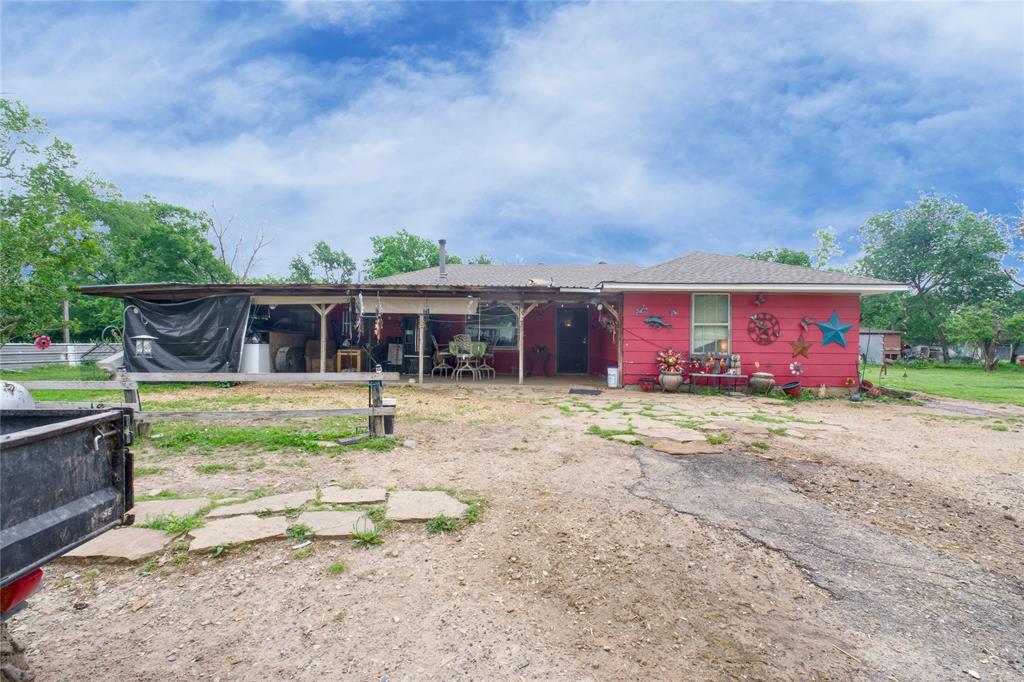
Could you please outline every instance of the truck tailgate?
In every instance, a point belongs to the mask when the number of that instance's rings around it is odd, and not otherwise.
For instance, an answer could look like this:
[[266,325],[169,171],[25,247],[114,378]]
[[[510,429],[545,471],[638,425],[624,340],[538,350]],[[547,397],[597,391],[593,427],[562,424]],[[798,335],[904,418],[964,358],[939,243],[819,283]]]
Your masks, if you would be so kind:
[[131,411],[126,409],[96,410],[27,410],[3,410],[0,416],[0,584],[5,585],[122,522],[133,505],[132,456],[128,448],[131,438]]

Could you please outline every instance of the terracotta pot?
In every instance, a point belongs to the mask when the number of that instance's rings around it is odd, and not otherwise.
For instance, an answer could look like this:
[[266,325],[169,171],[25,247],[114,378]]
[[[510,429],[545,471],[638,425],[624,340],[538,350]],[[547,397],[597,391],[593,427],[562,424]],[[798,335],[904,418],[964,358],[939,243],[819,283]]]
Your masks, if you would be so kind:
[[679,388],[682,384],[683,380],[683,376],[681,372],[677,372],[675,373],[661,373],[659,377],[659,381],[662,387],[663,391],[673,393],[678,392]]
[[648,377],[644,377],[639,379],[639,384],[642,391],[647,392],[652,392],[654,387],[658,383],[658,379]]
[[750,392],[758,394],[767,394],[775,385],[774,375],[767,372],[754,372],[749,380]]
[[801,383],[798,381],[792,381],[781,386],[781,390],[786,394],[792,397],[797,398],[801,393]]

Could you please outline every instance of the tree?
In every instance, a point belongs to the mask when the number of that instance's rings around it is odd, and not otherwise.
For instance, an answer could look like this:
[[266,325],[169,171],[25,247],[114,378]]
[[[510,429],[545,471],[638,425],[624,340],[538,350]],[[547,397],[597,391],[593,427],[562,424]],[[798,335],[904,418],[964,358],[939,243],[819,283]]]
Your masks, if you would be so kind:
[[258,229],[253,237],[249,239],[245,231],[240,230],[236,239],[229,238],[229,234],[232,230],[235,216],[231,215],[226,221],[221,219],[214,203],[211,207],[212,217],[210,230],[213,236],[217,255],[223,264],[233,271],[238,282],[245,282],[250,279],[253,267],[257,262],[260,251],[271,244],[272,240],[268,239],[262,227]]
[[1001,232],[1002,222],[986,213],[973,213],[964,206],[940,196],[921,193],[917,202],[909,204],[906,209],[881,213],[870,217],[860,229],[863,257],[857,262],[857,270],[865,275],[907,283],[914,293],[907,303],[909,309],[919,309],[929,319],[936,338],[942,346],[944,361],[949,361],[949,342],[943,323],[950,311],[961,305],[975,305],[1007,295],[1010,284],[1000,265],[1002,255],[1007,251],[1007,244]]
[[946,332],[951,339],[973,344],[978,348],[985,371],[993,371],[998,363],[997,354],[998,346],[1003,343],[1019,344],[1024,338],[1024,312],[1018,308],[1016,312],[1004,303],[989,301],[977,306],[967,306],[954,313],[946,322]]
[[784,247],[777,249],[770,249],[755,252],[745,257],[758,260],[807,267],[811,267],[811,257],[804,251],[800,251]]
[[[369,280],[438,266],[440,261],[439,246],[433,242],[403,229],[392,235],[371,237],[372,247],[372,256],[365,261],[366,275]],[[452,254],[447,254],[446,263],[457,264],[462,262],[460,258]]]
[[[1006,228],[1005,237],[1006,241],[1009,246],[1008,253],[1019,263],[1024,263],[1024,203],[1020,203],[1017,215]],[[1024,277],[1019,266],[1007,264],[1004,268],[1004,272],[1017,287],[1024,287]]]
[[835,228],[829,227],[816,230],[814,235],[818,242],[817,246],[813,253],[814,268],[821,270],[826,268],[832,256],[839,256],[843,254],[843,250],[839,247]]
[[73,196],[93,193],[92,181],[74,178],[70,173],[78,163],[70,146],[56,138],[41,142],[49,136],[45,122],[32,116],[21,102],[2,99],[0,103],[0,178],[4,179],[0,202],[0,344],[15,340],[30,340],[35,335],[56,333],[62,326],[62,306],[69,290],[76,286],[97,256],[101,253],[97,235],[87,215],[76,208]]
[[334,250],[323,240],[316,242],[307,259],[301,255],[295,256],[289,264],[290,270],[288,281],[302,283],[312,283],[319,282],[337,284],[345,284],[351,282],[356,268],[354,260],[343,250]]

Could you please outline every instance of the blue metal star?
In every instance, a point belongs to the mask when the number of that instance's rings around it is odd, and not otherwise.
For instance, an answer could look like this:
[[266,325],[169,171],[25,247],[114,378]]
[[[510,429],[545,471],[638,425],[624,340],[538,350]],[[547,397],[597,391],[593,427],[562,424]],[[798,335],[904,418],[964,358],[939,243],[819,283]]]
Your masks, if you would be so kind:
[[845,348],[846,344],[845,333],[854,325],[850,324],[843,324],[839,318],[837,311],[835,309],[827,322],[815,322],[816,326],[820,329],[823,335],[822,345],[825,346],[831,343],[835,343]]

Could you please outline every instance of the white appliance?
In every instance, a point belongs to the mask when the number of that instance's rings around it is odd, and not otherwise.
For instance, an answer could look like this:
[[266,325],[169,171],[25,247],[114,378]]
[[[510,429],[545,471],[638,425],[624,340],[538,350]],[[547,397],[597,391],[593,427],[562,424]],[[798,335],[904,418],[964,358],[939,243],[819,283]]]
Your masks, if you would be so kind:
[[270,348],[269,343],[245,343],[243,347],[240,372],[245,373],[268,373],[271,371]]

